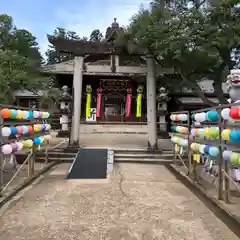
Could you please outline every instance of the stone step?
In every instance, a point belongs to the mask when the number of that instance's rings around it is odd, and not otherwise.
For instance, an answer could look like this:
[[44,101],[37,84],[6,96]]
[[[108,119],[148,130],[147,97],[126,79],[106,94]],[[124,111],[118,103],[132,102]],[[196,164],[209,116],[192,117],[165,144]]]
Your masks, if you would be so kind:
[[[49,157],[48,160],[48,162],[56,161],[63,162],[73,162],[75,158],[65,157],[57,158],[59,157]],[[36,162],[45,162],[45,158],[43,157],[37,157],[36,160]]]
[[130,154],[132,153],[115,153],[114,155],[114,159],[117,158],[136,158],[140,159],[139,158],[160,159],[166,159],[164,158],[170,159],[168,158],[172,159],[173,158],[173,154],[171,153],[167,154],[167,153],[160,154],[144,153]]
[[[59,152],[49,151],[48,154],[49,157],[70,157],[74,158],[75,157],[77,153],[67,152],[69,153],[63,152]],[[36,154],[37,158],[38,156],[40,157],[45,156],[45,152],[37,152]]]
[[149,158],[117,158],[113,160],[115,161],[113,162],[129,163],[146,163],[161,164],[161,163],[164,164],[168,164],[173,162],[173,159],[167,159],[161,158],[157,159]]
[[114,154],[122,154],[120,153],[128,154],[126,153],[131,154],[171,154],[174,152],[171,150],[155,150],[155,151],[143,149],[112,149],[114,150]]
[[63,153],[77,153],[79,149],[78,148],[74,148],[68,147],[66,148],[59,148],[51,149],[50,152],[58,153],[62,152]]

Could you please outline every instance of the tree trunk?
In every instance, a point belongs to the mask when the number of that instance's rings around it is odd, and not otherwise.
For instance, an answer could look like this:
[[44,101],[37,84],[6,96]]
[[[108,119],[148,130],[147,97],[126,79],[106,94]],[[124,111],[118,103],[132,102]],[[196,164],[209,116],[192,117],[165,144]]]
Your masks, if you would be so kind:
[[179,75],[180,73],[183,83],[184,83],[189,87],[200,97],[203,102],[209,106],[216,106],[216,103],[211,101],[207,98],[202,90],[198,85],[196,82],[189,80],[189,78],[183,74],[181,70],[179,70]]
[[214,93],[217,98],[218,98],[219,102],[219,104],[226,104],[227,102],[227,101],[222,88],[222,82],[214,82]]

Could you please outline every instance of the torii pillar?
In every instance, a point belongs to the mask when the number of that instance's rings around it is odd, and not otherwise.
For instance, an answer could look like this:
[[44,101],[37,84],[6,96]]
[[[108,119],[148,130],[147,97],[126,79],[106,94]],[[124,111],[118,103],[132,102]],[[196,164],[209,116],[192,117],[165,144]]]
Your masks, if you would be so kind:
[[82,56],[75,56],[74,61],[74,65],[73,84],[73,101],[74,101],[73,105],[73,109],[72,124],[71,133],[70,144],[73,145],[79,145],[79,133],[80,123],[81,109],[82,93],[83,75],[83,71],[84,57]]
[[156,107],[156,67],[155,58],[152,56],[147,56],[147,75],[146,79],[147,83],[146,82],[147,90],[146,88],[147,94],[147,118],[148,138],[148,149],[151,150],[155,150],[158,148],[157,141],[157,128]]

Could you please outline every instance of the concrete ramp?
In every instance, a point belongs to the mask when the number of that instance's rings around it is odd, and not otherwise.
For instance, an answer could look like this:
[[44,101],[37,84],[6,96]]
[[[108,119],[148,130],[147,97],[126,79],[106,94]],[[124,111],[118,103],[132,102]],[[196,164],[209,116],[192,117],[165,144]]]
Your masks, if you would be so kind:
[[105,149],[104,149],[82,148],[84,149],[80,149],[71,167],[70,167],[67,179],[102,179],[106,178],[107,172],[107,163],[108,151],[109,150]]

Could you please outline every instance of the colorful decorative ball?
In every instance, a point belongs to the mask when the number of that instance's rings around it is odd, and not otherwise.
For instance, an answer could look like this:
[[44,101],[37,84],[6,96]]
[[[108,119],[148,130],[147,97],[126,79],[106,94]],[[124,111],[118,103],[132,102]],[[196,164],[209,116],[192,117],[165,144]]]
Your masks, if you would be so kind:
[[238,161],[239,157],[239,154],[232,152],[230,155],[230,160],[231,164],[236,165],[240,164],[239,163]]
[[203,154],[204,154],[204,149],[206,145],[200,145],[199,150],[200,153]]
[[213,157],[214,157],[218,156],[219,152],[219,149],[216,147],[210,147],[208,151],[209,155]]
[[1,147],[1,152],[6,155],[10,154],[11,152],[12,154],[12,146],[10,144],[6,144]]
[[39,125],[38,124],[34,124],[33,126],[33,130],[35,133],[39,132]]
[[23,130],[22,134],[25,135],[29,134],[28,133],[28,126],[22,126]]
[[10,127],[11,133],[12,136],[16,136],[17,134],[17,128],[15,127]]
[[40,136],[39,139],[40,139],[40,143],[43,143],[45,139],[44,136]]
[[11,129],[8,127],[3,127],[2,130],[2,136],[5,137],[9,137],[11,134]]
[[22,135],[23,131],[23,127],[22,126],[18,126],[16,127],[17,131],[17,136],[18,136]]
[[15,109],[11,109],[10,119],[16,119],[17,117],[17,110]]
[[16,142],[17,147],[17,151],[18,151],[22,150],[23,146],[23,143],[21,142]]
[[11,110],[7,108],[5,108],[1,110],[1,116],[3,119],[7,119],[10,118],[11,114]]
[[[46,114],[46,118],[49,118],[50,117],[50,113],[47,112]],[[184,121],[188,121],[186,120],[188,119],[184,120]],[[186,114],[186,116],[187,116],[187,115]]]
[[224,129],[221,134],[222,140],[229,141],[230,139],[230,134],[231,130],[229,129]]
[[16,143],[14,142],[12,143],[10,143],[10,144],[12,148],[12,152],[17,152],[18,151],[18,147]]
[[29,113],[28,111],[24,110],[23,113],[23,119],[28,119]]
[[38,137],[36,137],[36,139],[35,137],[33,141],[34,145],[39,145],[41,143],[41,139]]
[[210,137],[209,128],[204,128],[204,137]]
[[230,131],[230,141],[235,143],[240,142],[240,130],[234,130]]
[[[182,121],[184,122],[188,120],[187,114],[180,114],[179,118],[181,122]],[[48,118],[49,114],[50,113],[46,113],[46,118]]]
[[23,141],[23,147],[26,148],[31,148],[33,145],[33,141],[30,139]]
[[34,112],[30,111],[28,113],[28,119],[33,119],[33,113]]
[[30,124],[30,126],[28,126],[28,134],[31,134],[33,132],[33,128]]
[[214,110],[211,110],[207,112],[207,119],[210,121],[217,121],[218,119],[218,112]]
[[209,130],[209,133],[210,137],[215,139],[218,138],[219,134],[219,128],[215,127],[211,127]]
[[228,150],[225,150],[222,155],[224,160],[226,161],[230,161],[230,156],[232,152]]
[[228,120],[230,115],[230,108],[224,108],[223,110],[222,108],[221,115],[224,120]]
[[23,119],[23,111],[21,110],[17,110],[17,114],[16,119]]
[[239,118],[239,108],[238,108],[234,107],[236,108],[231,108],[230,113],[231,114],[229,114],[231,118],[235,120]]
[[210,146],[206,145],[205,144],[204,150],[204,154],[208,155],[209,153]]
[[204,137],[204,129],[202,128],[200,129],[198,129],[198,137]]
[[33,111],[33,117],[35,118],[39,118],[39,112],[37,111]]
[[201,122],[206,121],[206,113],[204,112],[200,113],[198,113],[195,115],[195,119],[197,122]]

